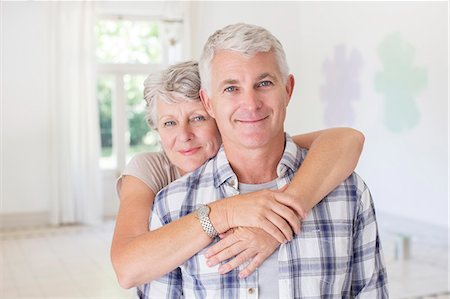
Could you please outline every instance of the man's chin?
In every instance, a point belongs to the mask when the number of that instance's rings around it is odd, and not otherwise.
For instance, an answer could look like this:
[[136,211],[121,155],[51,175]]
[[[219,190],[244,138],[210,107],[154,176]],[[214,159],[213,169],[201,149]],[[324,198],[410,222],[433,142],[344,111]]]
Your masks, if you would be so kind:
[[256,136],[252,135],[254,136],[249,136],[241,139],[243,139],[241,143],[245,148],[252,149],[256,149],[265,147],[266,145],[270,143],[271,138],[267,136]]

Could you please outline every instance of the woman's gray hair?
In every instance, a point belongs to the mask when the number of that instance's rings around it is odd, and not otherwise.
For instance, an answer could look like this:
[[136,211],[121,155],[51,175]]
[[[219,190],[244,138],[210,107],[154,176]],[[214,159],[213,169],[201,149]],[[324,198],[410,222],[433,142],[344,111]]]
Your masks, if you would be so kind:
[[284,79],[287,80],[289,75],[289,70],[284,50],[277,38],[266,29],[259,26],[242,23],[229,25],[217,31],[209,37],[204,47],[202,55],[199,61],[199,69],[201,80],[201,88],[205,90],[211,96],[211,64],[216,51],[223,50],[228,50],[237,52],[249,57],[261,52],[266,52],[273,51],[276,57],[280,71]]
[[168,69],[149,75],[144,82],[144,98],[146,102],[146,108],[147,114],[146,119],[149,126],[156,130],[158,125],[157,120],[158,116],[157,113],[156,104],[158,100],[168,103],[177,103],[187,101],[200,101],[199,95],[200,83],[200,79],[198,69],[198,63],[194,61],[188,61],[170,66]]

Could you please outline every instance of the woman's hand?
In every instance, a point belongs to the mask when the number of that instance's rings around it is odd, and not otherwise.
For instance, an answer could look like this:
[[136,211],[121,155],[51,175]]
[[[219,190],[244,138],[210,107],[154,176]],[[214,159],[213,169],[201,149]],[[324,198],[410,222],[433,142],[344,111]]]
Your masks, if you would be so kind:
[[237,227],[252,227],[262,229],[272,236],[280,243],[284,243],[292,239],[294,233],[299,233],[300,229],[300,219],[305,218],[306,214],[298,202],[294,195],[283,192],[285,188],[278,190],[264,190],[235,196],[219,201],[210,204],[211,208],[211,212],[210,217],[216,230],[221,233]]
[[219,267],[219,273],[224,274],[236,268],[249,260],[250,262],[244,269],[239,272],[239,277],[244,278],[248,276],[256,270],[275,250],[280,244],[280,243],[265,231],[257,228],[240,227],[231,230],[226,233],[221,235],[222,239],[217,243],[209,248],[205,254],[208,266],[214,266],[223,261],[233,257],[235,257],[225,264]]

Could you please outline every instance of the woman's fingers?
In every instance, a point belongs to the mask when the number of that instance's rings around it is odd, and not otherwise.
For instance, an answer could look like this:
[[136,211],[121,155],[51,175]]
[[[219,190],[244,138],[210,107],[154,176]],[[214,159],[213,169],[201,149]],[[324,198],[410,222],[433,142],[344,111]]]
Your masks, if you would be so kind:
[[265,260],[269,257],[271,253],[268,254],[268,255],[264,253],[258,253],[244,269],[239,272],[239,278],[241,278],[242,279],[247,277],[255,271],[262,263]]
[[[289,230],[290,234],[299,232],[299,224],[300,222],[298,217],[294,211],[290,208],[282,204],[277,202],[277,203],[273,205],[272,210],[274,214],[275,215],[282,218],[281,219],[285,222],[281,222],[273,223],[279,227],[284,233]],[[271,217],[270,221],[275,221],[276,219]]]
[[[226,260],[239,254],[244,250],[242,242],[238,240],[238,241],[233,243],[229,246],[224,248],[223,249],[212,256],[207,260],[207,265],[211,267],[216,265],[221,262]],[[222,265],[219,269],[219,273],[223,274],[220,270],[222,267]]]
[[299,231],[299,219],[295,212],[282,201],[286,201],[292,198],[287,195],[283,197],[278,201],[276,197],[281,193],[278,191],[264,190],[234,197],[228,204],[227,211],[227,217],[230,227],[251,227],[260,228],[264,230],[275,238],[281,243],[283,243],[292,238],[293,233]]
[[279,231],[283,234],[284,242],[282,243],[284,243],[291,240],[293,236],[293,232],[291,227],[289,223],[286,220],[275,213],[273,213],[267,216],[267,218],[270,223],[274,224]]
[[279,245],[279,244],[273,237],[263,230],[254,228],[237,228],[227,237],[211,247],[204,256],[209,256],[207,263],[210,266],[214,266],[221,262],[228,260],[228,262],[220,266],[218,270],[220,274],[226,273],[238,267],[247,262],[249,263],[240,273],[240,277],[246,277],[255,271],[255,270],[266,258],[270,256]]
[[205,256],[206,258],[210,258],[220,252],[226,248],[239,241],[236,236],[231,232],[230,234],[212,246],[205,252]]
[[289,208],[291,211],[295,211],[295,212],[301,219],[305,219],[307,216],[307,214],[304,209],[300,204],[299,200],[297,199],[293,196],[289,194],[281,192],[277,191],[278,192],[274,192],[274,197],[276,201],[280,203],[284,206]]
[[256,251],[249,248],[243,251],[230,261],[225,264],[220,266],[219,269],[219,274],[224,274],[238,267],[249,260],[250,259],[256,254]]
[[[280,243],[286,243],[289,239],[289,231],[291,231],[291,230],[290,226],[286,233],[282,231],[275,225],[274,225],[272,221],[266,220],[266,222],[265,220],[260,228],[262,229],[269,234],[274,238]],[[287,226],[287,223],[283,220],[286,224]]]

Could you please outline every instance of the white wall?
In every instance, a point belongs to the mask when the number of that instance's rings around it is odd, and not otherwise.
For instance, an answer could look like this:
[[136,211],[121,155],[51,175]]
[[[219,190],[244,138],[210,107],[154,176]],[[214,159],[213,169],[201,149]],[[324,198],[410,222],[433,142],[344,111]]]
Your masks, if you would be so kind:
[[[51,151],[51,135],[53,127],[49,97],[52,91],[53,85],[49,78],[49,67],[53,58],[49,56],[51,31],[56,29],[50,27],[50,17],[54,3],[34,1],[6,2],[2,1],[1,6],[1,78],[1,114],[2,144],[1,175],[1,200],[0,213],[3,226],[45,224],[49,220],[51,185],[50,171],[54,161]],[[158,17],[170,10],[176,8],[178,14],[183,12],[183,5],[176,6],[162,2],[126,1],[98,1],[93,4],[97,14],[125,14],[135,16]],[[103,181],[103,193],[105,197],[105,213],[112,216],[117,210],[118,202],[115,191],[115,183],[118,172],[104,172]]]
[[48,180],[50,171],[49,110],[49,93],[50,83],[47,79],[48,75],[48,41],[49,35],[47,6],[34,2],[3,2],[1,15],[2,29],[2,67],[1,97],[2,105],[2,178],[2,214],[15,213],[47,212],[49,208],[50,185]]
[[[345,45],[349,59],[351,50],[357,51],[362,59],[359,70],[336,75],[345,78],[337,83],[346,84],[354,77],[360,89],[359,97],[352,104],[356,117],[353,121],[347,119],[335,121],[333,125],[349,125],[363,131],[366,137],[366,145],[357,170],[367,182],[372,192],[378,210],[444,227],[448,225],[448,102],[448,54],[447,2],[344,2],[202,2],[195,2],[192,7],[192,56],[197,59],[208,36],[221,27],[236,22],[252,23],[268,28],[284,45],[291,71],[296,76],[296,86],[285,126],[290,134],[326,128],[325,105],[320,92],[321,86],[327,83],[325,73],[340,70],[335,68],[324,71],[324,61],[334,57],[334,50],[337,45]],[[386,110],[384,95],[375,91],[376,73],[385,69],[376,50],[388,34],[399,32],[401,36],[415,51],[411,67],[424,68],[426,75],[426,85],[412,98],[418,107],[420,118],[417,124],[400,132],[395,132],[383,123]],[[334,89],[335,93],[353,91],[353,86]],[[395,119],[401,120],[408,111],[400,110]],[[336,110],[336,115],[345,113],[339,105]],[[406,91],[414,87],[405,86]]]
[[[448,125],[448,112],[447,7],[445,2],[432,3],[422,2],[361,2],[331,3],[295,2],[191,2],[191,22],[192,33],[191,48],[192,58],[198,59],[203,44],[213,31],[231,23],[242,21],[261,25],[272,31],[284,45],[292,71],[296,77],[296,87],[286,123],[287,131],[293,133],[325,128],[324,105],[320,95],[320,86],[326,83],[322,67],[326,58],[332,58],[335,45],[344,44],[349,49],[356,49],[362,56],[361,72],[358,76],[361,93],[359,99],[352,104],[357,117],[350,125],[363,131],[366,136],[366,146],[357,171],[364,177],[372,191],[378,210],[447,227],[448,199]],[[2,24],[2,80],[1,84],[2,118],[2,203],[0,214],[48,212],[51,186],[49,179],[49,168],[51,160],[49,132],[51,128],[48,96],[52,86],[47,77],[49,32],[47,5],[43,2],[22,2],[2,2],[1,20]],[[383,38],[396,30],[415,49],[413,65],[426,70],[427,84],[414,98],[420,110],[420,122],[413,128],[397,133],[390,130],[383,124],[384,96],[375,91],[375,76],[383,67],[376,51]],[[127,2],[130,7],[139,4]]]

